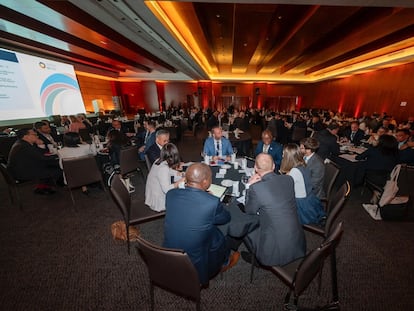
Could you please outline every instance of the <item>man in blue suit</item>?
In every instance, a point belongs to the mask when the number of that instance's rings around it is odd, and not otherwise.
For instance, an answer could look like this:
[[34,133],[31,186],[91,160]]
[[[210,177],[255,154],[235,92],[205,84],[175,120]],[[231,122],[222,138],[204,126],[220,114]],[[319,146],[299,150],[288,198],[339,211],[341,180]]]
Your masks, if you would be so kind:
[[207,138],[204,144],[204,148],[203,150],[205,155],[211,156],[213,161],[218,161],[216,160],[223,159],[229,161],[231,158],[231,154],[233,153],[233,149],[231,144],[229,140],[223,137],[222,136],[222,128],[218,126],[212,128],[212,137]]
[[187,253],[198,273],[200,284],[206,285],[211,278],[221,271],[225,271],[235,265],[239,258],[239,253],[235,252],[230,256],[230,249],[227,245],[223,235],[216,225],[227,224],[230,220],[230,213],[224,209],[219,199],[206,191],[209,187],[211,183],[212,177],[211,169],[205,163],[195,163],[186,169],[186,185],[185,189],[173,189],[167,192],[166,197],[166,213],[164,225],[164,247],[182,249]]
[[258,142],[258,144],[255,151],[255,156],[256,156],[261,153],[266,153],[272,156],[274,162],[276,166],[276,172],[280,167],[280,166],[282,159],[283,149],[282,145],[277,142],[273,140],[273,136],[271,131],[270,130],[266,130],[262,132],[262,140]]

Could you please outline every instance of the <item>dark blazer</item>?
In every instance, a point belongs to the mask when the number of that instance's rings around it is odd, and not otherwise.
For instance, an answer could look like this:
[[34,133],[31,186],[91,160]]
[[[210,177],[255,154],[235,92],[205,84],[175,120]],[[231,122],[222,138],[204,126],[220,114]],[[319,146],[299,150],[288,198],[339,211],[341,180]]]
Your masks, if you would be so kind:
[[260,223],[259,228],[248,234],[247,238],[255,252],[256,256],[262,264],[270,266],[275,265],[284,265],[296,259],[304,256],[306,252],[306,243],[303,229],[299,222],[297,213],[293,179],[289,176],[285,175],[277,175],[274,173],[268,173],[262,177],[262,180],[250,186],[246,194],[246,200],[245,211],[249,214],[259,214]]
[[189,187],[184,189],[174,189],[167,192],[166,197],[166,213],[164,225],[164,247],[183,249],[188,254],[198,273],[199,279],[201,284],[206,284],[210,278],[214,276],[228,259],[230,249],[226,246],[225,239],[223,235],[216,225],[227,224],[230,220],[230,213],[224,209],[218,198],[204,191]]
[[155,144],[151,144],[153,145],[149,147],[145,153],[147,155],[150,162],[152,165],[160,156],[161,149],[158,145],[158,144],[154,143]]
[[[280,168],[281,161],[282,159],[283,149],[282,145],[274,141],[272,141],[269,147],[268,152],[272,157],[278,169],[279,168]],[[255,151],[255,156],[263,152],[263,145],[264,145],[263,141],[259,141]]]
[[346,128],[344,131],[343,136],[347,138],[350,142],[357,146],[361,144],[361,140],[364,139],[365,135],[363,131],[359,129],[356,132],[352,140],[351,138],[351,134],[352,132],[350,128]]
[[62,172],[59,166],[57,157],[43,156],[43,150],[34,145],[32,145],[23,140],[17,140],[13,145],[10,151],[8,159],[8,168],[11,174],[15,179],[23,181],[28,180],[38,180],[50,178],[57,180],[62,177]]
[[323,187],[325,171],[325,166],[323,162],[323,161],[318,154],[314,153],[307,161],[306,163],[306,167],[310,172],[311,181],[312,187],[312,192],[320,199],[325,197],[325,193]]
[[332,156],[337,156],[340,152],[340,148],[338,143],[337,142],[337,137],[334,135],[330,133],[328,129],[324,129],[316,133],[314,137],[319,141],[320,145],[319,150],[318,148],[317,153],[321,158],[323,160]]

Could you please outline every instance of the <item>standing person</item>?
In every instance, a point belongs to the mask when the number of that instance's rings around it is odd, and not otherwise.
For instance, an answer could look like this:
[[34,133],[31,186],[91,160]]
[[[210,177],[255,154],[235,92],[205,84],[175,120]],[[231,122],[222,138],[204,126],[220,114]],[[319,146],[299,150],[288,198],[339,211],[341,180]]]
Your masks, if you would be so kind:
[[160,157],[161,150],[164,145],[168,143],[169,143],[169,139],[170,135],[168,131],[166,130],[161,129],[156,132],[155,137],[155,143],[154,143],[146,150],[145,154],[147,155],[151,165]]
[[319,224],[326,216],[321,203],[317,196],[312,191],[311,177],[309,170],[305,167],[306,165],[298,145],[294,144],[289,144],[284,147],[283,158],[280,171],[292,177],[294,182],[294,189],[300,224]]
[[312,137],[301,139],[300,144],[300,149],[303,155],[303,158],[306,164],[306,167],[310,172],[312,188],[313,193],[320,199],[325,198],[326,195],[323,188],[325,172],[325,166],[322,159],[316,153],[316,151],[319,147],[319,143],[316,139]]
[[155,123],[152,121],[144,121],[144,125],[145,131],[141,136],[141,144],[138,148],[138,151],[140,159],[143,160],[145,159],[145,154],[151,146],[155,144],[156,140],[156,130]]
[[317,149],[317,154],[324,160],[327,158],[334,156],[338,156],[340,152],[340,148],[338,142],[337,143],[338,137],[339,125],[334,122],[329,124],[327,128],[320,131],[316,133],[314,137],[318,140],[320,146],[318,150]]
[[227,270],[236,264],[239,257],[239,253],[233,253],[230,257],[230,250],[227,246],[224,236],[216,226],[230,222],[230,214],[224,209],[222,204],[218,198],[207,192],[212,180],[212,175],[210,167],[203,163],[196,163],[188,167],[186,174],[186,185],[185,189],[173,189],[167,192],[166,199],[166,213],[164,225],[164,247],[183,249],[188,255],[198,273],[199,279],[201,284],[206,285],[211,278],[215,276],[218,272]]
[[221,159],[224,159],[228,161],[231,159],[231,154],[233,153],[233,149],[230,141],[222,136],[222,128],[218,126],[214,126],[212,130],[212,137],[207,138],[205,141],[203,151],[206,156],[211,156],[213,161],[217,161]]
[[172,189],[177,188],[185,179],[183,178],[171,184],[172,177],[176,176],[178,172],[177,170],[180,165],[180,156],[177,148],[173,143],[168,143],[162,147],[159,159],[156,160],[152,166],[147,178],[145,190],[145,204],[155,211],[165,211],[165,197],[167,192]]
[[[245,213],[253,215],[259,215],[259,227],[247,233],[247,236],[237,236],[227,237],[229,244],[235,250],[241,242],[240,239],[242,238],[261,264],[268,266],[277,265],[284,265],[296,259],[303,257],[306,253],[306,245],[305,236],[297,214],[293,180],[290,176],[284,175],[278,175],[274,173],[275,165],[271,155],[262,153],[256,157],[255,164],[255,169],[256,173],[251,177],[247,185],[246,196]],[[247,253],[242,252],[242,258],[247,261],[251,260]],[[229,232],[235,232],[235,229],[230,229]]]

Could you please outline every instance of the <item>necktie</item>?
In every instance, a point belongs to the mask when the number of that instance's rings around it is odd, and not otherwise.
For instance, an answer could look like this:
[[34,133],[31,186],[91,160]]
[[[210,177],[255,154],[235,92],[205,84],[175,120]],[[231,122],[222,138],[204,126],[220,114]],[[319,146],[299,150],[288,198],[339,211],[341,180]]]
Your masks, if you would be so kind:
[[351,132],[350,138],[352,142],[353,141],[355,134],[355,132]]
[[264,145],[263,151],[264,153],[268,153],[269,147],[269,145]]
[[220,144],[218,140],[216,143],[216,156],[219,156]]

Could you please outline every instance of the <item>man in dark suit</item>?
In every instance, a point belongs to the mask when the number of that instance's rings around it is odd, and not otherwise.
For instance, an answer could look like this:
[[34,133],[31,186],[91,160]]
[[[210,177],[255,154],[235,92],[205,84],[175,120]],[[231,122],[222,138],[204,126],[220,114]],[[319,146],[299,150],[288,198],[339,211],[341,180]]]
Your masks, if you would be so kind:
[[339,130],[339,125],[334,122],[329,124],[327,128],[316,133],[314,137],[318,140],[319,144],[319,148],[317,153],[321,158],[323,160],[330,157],[339,155],[340,151],[339,145],[337,141],[338,139],[337,135]]
[[365,135],[365,133],[360,129],[359,128],[359,124],[357,121],[353,121],[352,123],[351,121],[350,127],[345,129],[343,135],[344,133],[344,137],[350,142],[356,146],[358,146],[361,144],[361,140],[364,139]]
[[[236,238],[242,238],[247,245],[255,254],[260,263],[267,266],[278,265],[283,265],[304,256],[306,252],[306,245],[305,236],[297,214],[293,179],[287,175],[278,175],[274,173],[274,163],[272,157],[268,154],[261,154],[257,156],[255,162],[255,168],[256,174],[251,177],[247,185],[245,211],[248,214],[254,215],[259,214],[259,227],[250,232],[244,237],[228,237],[228,242],[235,250]],[[248,254],[242,252],[242,257],[249,261]],[[234,232],[230,228],[229,232]]]
[[185,189],[173,189],[166,193],[166,213],[164,225],[164,247],[183,249],[188,255],[198,273],[200,283],[204,285],[221,270],[224,271],[232,267],[237,263],[239,256],[237,252],[230,256],[230,250],[227,246],[225,239],[223,235],[216,225],[227,224],[230,220],[230,213],[224,209],[218,198],[214,196],[206,191],[210,186],[212,178],[211,169],[206,165],[202,163],[195,163],[186,169],[186,185]]
[[150,147],[155,144],[156,140],[156,132],[155,123],[152,121],[144,121],[143,124],[145,131],[143,131],[138,134],[137,134],[135,138],[138,144],[138,148],[139,156],[141,160],[144,160],[144,156]]
[[301,152],[303,153],[306,166],[309,169],[311,177],[312,189],[313,193],[320,199],[325,198],[325,193],[323,188],[325,172],[325,166],[322,159],[315,152],[319,147],[319,143],[316,139],[312,137],[308,137],[301,140],[300,145]]
[[48,123],[41,121],[34,123],[34,127],[37,133],[38,137],[43,143],[44,147],[42,148],[45,152],[49,152],[48,145],[52,145],[57,148],[57,143],[51,133],[51,129]]
[[145,154],[147,155],[149,160],[151,164],[152,165],[155,161],[157,159],[160,157],[161,150],[163,146],[169,142],[169,133],[167,130],[163,130],[161,129],[156,132],[155,137],[156,135],[155,142],[146,150]]
[[42,150],[35,144],[40,141],[34,129],[24,128],[17,132],[17,136],[18,140],[14,143],[10,151],[8,161],[8,168],[11,174],[16,180],[25,181],[33,180],[41,183],[35,191],[38,193],[48,194],[54,192],[49,185],[55,181],[63,182],[63,177],[62,172],[59,166],[57,157],[49,157],[44,155]]
[[273,138],[272,134],[270,130],[266,130],[262,132],[262,140],[258,142],[258,144],[255,151],[255,156],[256,156],[261,153],[266,153],[272,156],[273,160],[276,165],[276,169],[277,171],[280,167],[281,162],[282,158],[283,149],[282,145],[273,140]]

